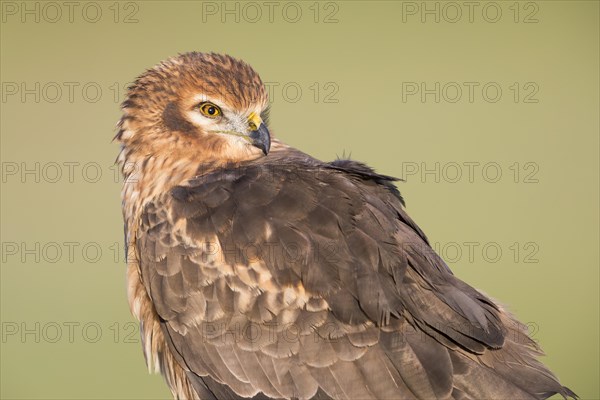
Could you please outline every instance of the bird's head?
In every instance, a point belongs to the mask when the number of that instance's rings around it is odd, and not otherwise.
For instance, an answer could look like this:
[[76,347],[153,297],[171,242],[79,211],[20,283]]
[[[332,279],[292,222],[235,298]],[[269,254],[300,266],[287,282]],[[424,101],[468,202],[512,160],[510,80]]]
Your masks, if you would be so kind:
[[143,74],[130,86],[126,100],[122,103],[123,115],[118,125],[119,131],[116,136],[128,158],[150,157],[193,160],[203,163],[218,163],[237,162],[254,159],[267,155],[270,149],[271,137],[267,126],[268,104],[267,92],[258,74],[246,63],[226,55],[192,52],[166,60]]

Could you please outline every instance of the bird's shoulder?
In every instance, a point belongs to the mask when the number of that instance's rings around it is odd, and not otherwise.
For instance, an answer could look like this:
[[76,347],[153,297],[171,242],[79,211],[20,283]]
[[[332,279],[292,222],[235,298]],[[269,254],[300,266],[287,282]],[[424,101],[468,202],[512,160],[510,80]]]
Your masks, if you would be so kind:
[[[379,224],[383,223],[382,218],[395,223],[401,223],[407,226],[427,244],[427,238],[423,232],[404,210],[404,200],[395,184],[400,179],[390,176],[377,173],[374,169],[363,163],[347,159],[340,159],[330,162],[320,161],[296,149],[286,146],[280,151],[274,151],[267,157],[245,163],[226,166],[211,170],[206,174],[201,166],[196,177],[176,187],[157,201],[169,202],[169,206],[186,208],[195,207],[215,207],[219,208],[230,206],[229,210],[233,212],[239,207],[263,208],[269,211],[280,210],[286,213],[288,219],[310,207],[325,208],[343,218],[353,215],[366,208],[375,209],[386,215],[373,215]],[[231,199],[233,204],[226,203],[224,199]]]

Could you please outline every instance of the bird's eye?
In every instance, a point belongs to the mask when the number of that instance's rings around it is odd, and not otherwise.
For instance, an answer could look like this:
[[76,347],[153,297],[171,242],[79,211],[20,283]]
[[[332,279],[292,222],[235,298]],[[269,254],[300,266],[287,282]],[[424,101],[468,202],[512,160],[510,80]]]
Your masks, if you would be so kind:
[[220,116],[222,112],[220,108],[214,104],[209,102],[204,102],[199,105],[199,109],[201,113],[205,116],[210,118],[214,118]]

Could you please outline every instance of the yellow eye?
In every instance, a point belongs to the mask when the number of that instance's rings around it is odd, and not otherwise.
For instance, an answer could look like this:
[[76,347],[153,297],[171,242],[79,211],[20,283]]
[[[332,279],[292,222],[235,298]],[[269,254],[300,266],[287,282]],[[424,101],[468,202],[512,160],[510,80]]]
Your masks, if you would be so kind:
[[199,105],[200,112],[205,116],[206,116],[210,118],[214,118],[220,116],[222,112],[220,108],[214,104],[209,102],[204,102]]

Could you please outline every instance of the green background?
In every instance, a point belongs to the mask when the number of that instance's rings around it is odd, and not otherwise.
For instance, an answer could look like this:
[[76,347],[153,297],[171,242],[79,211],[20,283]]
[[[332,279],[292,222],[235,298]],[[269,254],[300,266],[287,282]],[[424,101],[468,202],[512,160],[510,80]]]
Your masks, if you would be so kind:
[[[262,1],[251,4],[228,2],[226,7],[240,12],[221,16],[223,2],[162,1],[120,2],[96,2],[103,15],[94,24],[96,6],[79,1],[71,20],[64,5],[60,16],[43,2],[2,2],[1,51],[2,264],[1,269],[1,397],[74,399],[137,398],[157,399],[171,396],[160,377],[147,375],[138,337],[126,301],[122,253],[121,184],[112,165],[119,148],[112,140],[124,85],[162,59],[189,50],[225,52],[248,61],[273,88],[272,130],[281,140],[328,161],[345,152],[387,174],[407,178],[400,186],[410,213],[437,246],[458,276],[507,305],[531,330],[546,352],[545,363],[583,399],[599,399],[599,230],[598,199],[599,141],[599,2],[590,1],[497,2],[502,18],[493,23],[495,6],[479,1],[470,22],[467,7],[455,23],[456,10],[441,2],[354,1],[277,3],[271,20]],[[423,83],[430,89],[440,82],[440,98],[406,94],[406,88]],[[493,89],[483,94],[483,85],[502,88],[502,97],[492,103]],[[440,9],[439,23],[433,15],[419,13],[425,9]],[[464,82],[476,82],[472,102]],[[464,91],[454,103],[456,85]],[[439,179],[425,171],[439,168]],[[23,6],[35,11],[21,16]],[[295,22],[297,7],[303,15]],[[470,180],[468,165],[475,166]],[[263,15],[256,17],[256,3]]]

